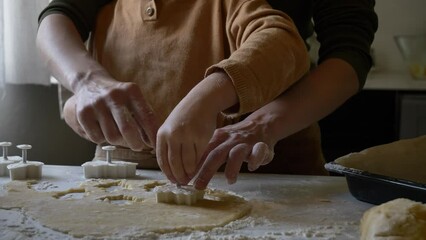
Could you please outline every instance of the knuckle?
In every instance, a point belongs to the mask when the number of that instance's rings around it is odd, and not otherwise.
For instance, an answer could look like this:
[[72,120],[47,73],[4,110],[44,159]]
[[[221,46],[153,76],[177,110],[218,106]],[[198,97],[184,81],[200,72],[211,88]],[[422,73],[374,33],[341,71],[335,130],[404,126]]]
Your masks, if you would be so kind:
[[128,82],[122,82],[124,83],[120,83],[117,87],[113,88],[111,88],[108,93],[107,93],[109,97],[115,100],[119,100],[123,98],[127,98],[131,95],[139,94],[140,93],[140,89],[138,85],[136,83]]
[[227,130],[220,128],[218,130],[217,128],[214,132],[214,136],[215,134],[218,138],[222,138],[225,137],[229,135]]
[[88,134],[91,141],[97,144],[100,144],[105,142],[105,138],[102,137],[96,134]]
[[140,91],[140,90],[139,86],[135,83],[132,82],[122,83],[123,88],[126,92],[135,93]]
[[123,123],[124,124],[120,124],[119,127],[120,130],[124,136],[134,136],[138,133],[135,128],[131,124]]
[[119,103],[118,102],[122,101],[123,97],[127,96],[126,95],[122,90],[123,89],[118,88],[114,88],[103,94],[102,100],[104,98],[115,103],[115,102]]
[[118,134],[113,134],[109,133],[108,135],[107,133],[105,137],[107,142],[113,145],[120,145],[122,144],[122,140],[121,136],[117,135]]
[[90,120],[94,115],[94,109],[90,107],[87,106],[82,108],[77,111],[77,119],[81,122],[85,122]]

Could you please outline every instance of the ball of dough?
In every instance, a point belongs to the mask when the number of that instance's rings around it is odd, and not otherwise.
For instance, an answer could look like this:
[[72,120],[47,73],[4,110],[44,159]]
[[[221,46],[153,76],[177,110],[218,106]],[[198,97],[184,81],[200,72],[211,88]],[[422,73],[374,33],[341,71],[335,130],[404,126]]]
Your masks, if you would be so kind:
[[399,198],[372,208],[365,212],[361,220],[361,240],[383,239],[404,240],[426,240],[426,204],[422,204],[408,199]]

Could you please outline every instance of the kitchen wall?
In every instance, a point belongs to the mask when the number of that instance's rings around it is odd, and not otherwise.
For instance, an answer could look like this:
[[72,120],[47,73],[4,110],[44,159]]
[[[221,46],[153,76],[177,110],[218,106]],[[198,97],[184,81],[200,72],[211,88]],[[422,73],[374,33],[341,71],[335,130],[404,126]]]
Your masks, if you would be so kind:
[[389,71],[406,71],[402,58],[396,45],[393,38],[395,35],[402,34],[426,34],[426,0],[376,0],[376,5],[375,9],[379,18],[379,28],[376,34],[373,46],[376,63],[376,71],[384,72]]
[[79,165],[84,162],[89,160],[93,157],[94,149],[93,144],[79,137],[60,119],[59,108],[57,98],[57,86],[23,85],[16,85],[6,84],[5,88],[0,93],[0,141],[8,141],[12,142],[14,146],[9,149],[9,155],[21,155],[21,151],[15,147],[19,144],[31,144],[34,148],[28,152],[28,159],[41,161],[47,164],[60,164]]

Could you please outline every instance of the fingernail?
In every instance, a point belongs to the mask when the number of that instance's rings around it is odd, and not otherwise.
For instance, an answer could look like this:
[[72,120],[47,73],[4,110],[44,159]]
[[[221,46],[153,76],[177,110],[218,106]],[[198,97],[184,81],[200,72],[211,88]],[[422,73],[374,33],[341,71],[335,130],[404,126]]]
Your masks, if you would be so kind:
[[204,189],[206,186],[207,185],[203,179],[197,178],[199,179],[194,180],[194,185],[196,189]]
[[142,147],[138,147],[140,148],[132,148],[132,151],[137,152],[142,152],[143,148],[142,150]]
[[228,184],[232,185],[233,184],[236,182],[236,178],[231,178],[233,179],[229,179],[227,180]]
[[255,164],[257,165],[248,165],[248,169],[249,171],[253,171],[257,170],[260,166],[260,164]]

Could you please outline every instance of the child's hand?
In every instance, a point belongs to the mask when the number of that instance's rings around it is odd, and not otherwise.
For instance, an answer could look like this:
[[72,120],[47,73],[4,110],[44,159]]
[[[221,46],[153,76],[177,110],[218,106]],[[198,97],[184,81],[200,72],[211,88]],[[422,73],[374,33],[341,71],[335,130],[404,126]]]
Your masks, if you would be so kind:
[[213,111],[209,107],[201,106],[199,102],[195,102],[188,104],[181,102],[172,112],[164,123],[160,128],[157,135],[157,160],[161,169],[168,178],[173,182],[185,185],[193,178],[197,170],[199,161],[213,133],[216,126],[216,119],[217,113]]
[[157,146],[156,151],[158,164],[170,181],[180,184],[187,184],[195,175],[199,166],[201,158],[211,138],[216,127],[218,114],[222,111],[237,103],[237,96],[231,81],[225,73],[221,72],[217,72],[210,75],[191,90],[188,94],[174,109],[160,128],[157,134]]

